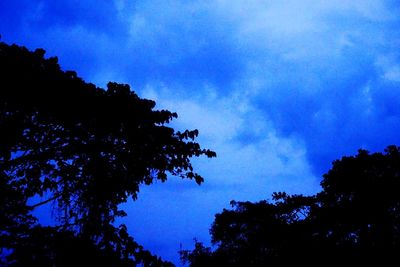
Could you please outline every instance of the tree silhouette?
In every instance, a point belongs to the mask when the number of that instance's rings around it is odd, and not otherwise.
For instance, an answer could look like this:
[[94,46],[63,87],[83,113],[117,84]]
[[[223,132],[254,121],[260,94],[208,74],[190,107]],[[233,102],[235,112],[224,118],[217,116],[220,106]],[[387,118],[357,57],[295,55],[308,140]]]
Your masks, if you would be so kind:
[[[23,47],[0,43],[0,160],[0,248],[7,257],[2,257],[2,265],[23,266],[71,266],[73,261],[86,258],[89,266],[97,262],[112,266],[131,266],[140,263],[150,266],[158,266],[164,264],[161,260],[147,252],[130,237],[124,224],[118,227],[114,225],[115,218],[126,214],[117,207],[131,198],[136,199],[141,185],[149,185],[155,180],[166,181],[168,174],[195,180],[199,184],[203,181],[202,177],[193,171],[190,158],[199,156],[216,157],[214,152],[200,147],[194,140],[198,134],[197,130],[180,132],[166,126],[178,114],[165,110],[154,110],[155,102],[139,98],[126,84],[109,83],[106,90],[85,82],[73,71],[62,71],[55,57],[46,59],[44,49],[38,49],[32,52]],[[52,227],[41,227],[32,213],[35,208],[50,202],[56,203],[59,225]],[[47,199],[31,204],[39,196]]]
[[196,241],[194,251],[180,251],[182,260],[193,266],[286,266],[297,264],[301,266],[348,265],[373,264],[387,266],[384,264],[399,265],[400,241],[400,147],[390,146],[382,153],[371,153],[361,149],[356,156],[345,157],[333,162],[332,168],[324,177],[321,183],[323,191],[313,196],[291,195],[284,193],[274,193],[272,202],[262,201],[257,203],[243,202],[231,202],[233,209],[217,214],[211,229],[212,241],[216,249],[207,248],[201,243]]

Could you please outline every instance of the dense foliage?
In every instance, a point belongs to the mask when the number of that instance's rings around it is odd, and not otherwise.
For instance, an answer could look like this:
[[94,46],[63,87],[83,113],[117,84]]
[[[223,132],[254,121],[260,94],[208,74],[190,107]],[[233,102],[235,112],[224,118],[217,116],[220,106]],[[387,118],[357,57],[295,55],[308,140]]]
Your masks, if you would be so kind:
[[216,249],[207,248],[201,242],[196,242],[194,251],[181,251],[183,262],[189,262],[191,267],[198,266],[287,266],[291,265],[308,266],[323,266],[327,265],[358,266],[364,263],[377,266],[395,266],[399,264],[400,244],[400,147],[390,146],[382,153],[370,153],[361,149],[356,156],[345,157],[334,162],[331,170],[324,175],[321,185],[323,191],[313,196],[291,195],[284,193],[273,193],[273,202],[263,201],[257,203],[243,202],[232,202],[233,209],[217,214],[211,229],[212,241]]
[[[155,102],[140,98],[125,84],[109,83],[106,90],[85,82],[74,72],[61,70],[56,58],[44,58],[45,51],[41,49],[31,52],[22,47],[0,43],[0,253],[6,255],[0,259],[1,265],[20,266],[74,266],[78,258],[94,266],[99,262],[104,266],[135,266],[138,262],[149,266],[168,265],[136,244],[124,225],[118,227],[113,224],[116,217],[125,215],[124,211],[118,209],[119,204],[126,202],[130,196],[136,198],[142,184],[149,185],[155,180],[166,181],[168,174],[193,179],[200,184],[204,178],[194,172],[189,158],[203,155],[214,157],[216,153],[202,148],[194,140],[198,134],[197,130],[180,132],[166,126],[178,114],[165,110],[154,110]],[[50,202],[56,203],[58,224],[53,227],[41,227],[32,213],[35,208]],[[39,197],[46,198],[42,202]]]

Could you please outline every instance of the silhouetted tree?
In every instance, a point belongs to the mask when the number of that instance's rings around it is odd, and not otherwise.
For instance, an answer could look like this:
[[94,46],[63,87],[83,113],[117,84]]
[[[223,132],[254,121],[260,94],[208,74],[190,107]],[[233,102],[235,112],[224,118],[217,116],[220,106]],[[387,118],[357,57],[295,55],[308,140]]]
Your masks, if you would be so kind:
[[400,252],[400,147],[390,146],[382,153],[370,153],[361,149],[356,156],[344,157],[340,160],[334,161],[332,168],[324,177],[321,183],[323,190],[314,196],[290,195],[283,193],[274,193],[272,202],[262,201],[257,203],[243,202],[231,202],[233,210],[225,210],[216,216],[210,232],[215,250],[206,247],[201,243],[196,241],[194,251],[180,251],[182,260],[193,266],[285,266],[296,264],[303,266],[345,265],[376,264],[384,265],[390,262],[392,266],[400,264],[398,256]]
[[[204,155],[215,158],[215,152],[201,148],[194,140],[198,134],[198,130],[179,132],[165,125],[178,115],[166,110],[154,110],[155,102],[139,98],[127,85],[110,82],[105,90],[84,82],[75,72],[61,70],[56,57],[45,59],[45,50],[37,49],[33,53],[22,47],[0,43],[0,248],[8,257],[2,257],[3,263],[18,266],[69,266],[77,264],[63,264],[84,255],[90,266],[97,261],[113,266],[131,266],[137,263],[143,263],[147,266],[159,266],[163,262],[146,251],[129,236],[124,225],[114,226],[115,217],[126,215],[123,210],[118,209],[119,204],[126,202],[130,196],[136,200],[140,185],[150,185],[154,180],[167,181],[167,174],[195,180],[199,185],[204,179],[194,172],[189,158]],[[59,223],[56,227],[41,227],[31,212],[37,207],[50,202],[56,203]],[[43,201],[31,204],[38,196],[48,198]]]

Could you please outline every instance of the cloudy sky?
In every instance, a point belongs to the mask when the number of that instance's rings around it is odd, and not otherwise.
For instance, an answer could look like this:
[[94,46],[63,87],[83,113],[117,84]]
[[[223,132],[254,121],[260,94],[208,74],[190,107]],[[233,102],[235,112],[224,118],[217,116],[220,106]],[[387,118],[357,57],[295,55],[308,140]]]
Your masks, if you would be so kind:
[[200,129],[199,142],[205,147],[215,150],[219,158],[194,160],[194,164],[207,181],[199,187],[193,182],[171,177],[167,183],[143,187],[138,201],[126,204],[129,215],[124,221],[138,242],[164,258],[178,263],[178,251],[181,243],[184,249],[191,248],[195,237],[204,242],[209,243],[208,230],[215,213],[229,206],[229,200],[255,200],[268,199],[273,191],[309,194],[318,192],[321,175],[329,169],[332,161],[344,155],[354,154],[360,148],[381,152],[388,144],[400,144],[400,4],[394,0],[212,0],[193,1],[163,0],[69,0],[64,1],[38,0],[1,0],[0,5],[0,33],[4,42],[24,45],[31,49],[44,48],[49,56],[58,56],[63,69],[76,70],[81,77],[102,87],[109,81],[127,83],[142,97],[156,100],[158,108],[166,108],[179,114],[179,118],[171,124],[176,129]]

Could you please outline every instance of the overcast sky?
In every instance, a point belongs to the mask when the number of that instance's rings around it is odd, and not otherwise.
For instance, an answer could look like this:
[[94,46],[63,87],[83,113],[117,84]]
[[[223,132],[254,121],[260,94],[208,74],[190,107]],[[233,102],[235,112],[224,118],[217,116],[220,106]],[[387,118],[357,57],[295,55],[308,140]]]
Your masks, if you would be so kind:
[[156,100],[158,107],[178,112],[179,118],[171,124],[176,129],[199,129],[201,146],[217,151],[217,159],[202,159],[193,161],[198,170],[205,178],[205,183],[199,187],[193,181],[170,178],[168,183],[142,187],[138,202],[126,204],[129,215],[124,221],[138,242],[164,258],[178,263],[178,251],[181,243],[184,249],[191,248],[195,237],[201,241],[209,242],[208,230],[215,214],[228,206],[230,200],[267,200],[274,191],[309,194],[317,192],[322,174],[328,170],[332,161],[344,155],[355,154],[359,148],[380,152],[389,144],[400,144],[400,4],[394,0],[273,0],[204,0],[200,1],[156,0],[79,0],[62,1],[42,0],[1,0],[0,5],[0,33],[4,42],[24,45],[31,49],[44,48],[49,56],[58,56],[63,70],[74,70],[88,82],[104,87],[108,81],[127,83],[142,97]]

